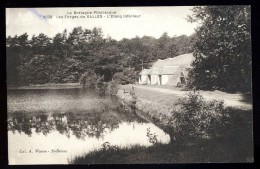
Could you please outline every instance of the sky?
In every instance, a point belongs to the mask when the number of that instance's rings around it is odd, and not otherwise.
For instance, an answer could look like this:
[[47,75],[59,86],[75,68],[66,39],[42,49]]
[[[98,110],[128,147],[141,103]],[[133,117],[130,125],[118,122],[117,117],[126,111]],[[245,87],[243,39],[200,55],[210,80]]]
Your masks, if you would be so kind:
[[[195,32],[194,28],[198,27],[198,23],[191,23],[187,21],[187,15],[192,15],[191,6],[180,6],[176,7],[107,7],[67,8],[6,8],[6,36],[20,35],[24,33],[28,33],[30,39],[33,34],[36,35],[43,33],[53,38],[57,33],[61,33],[65,28],[70,33],[74,27],[82,26],[85,29],[91,29],[95,27],[101,27],[105,38],[109,36],[119,41],[123,38],[133,38],[137,36],[141,37],[146,36],[151,36],[158,38],[165,32],[167,32],[169,36],[190,35]],[[137,17],[126,18],[125,15],[134,15]],[[103,18],[87,18],[90,17],[97,17],[98,16]],[[86,18],[79,18],[83,16]],[[81,11],[81,14],[77,13]],[[73,17],[79,17],[74,19]]]

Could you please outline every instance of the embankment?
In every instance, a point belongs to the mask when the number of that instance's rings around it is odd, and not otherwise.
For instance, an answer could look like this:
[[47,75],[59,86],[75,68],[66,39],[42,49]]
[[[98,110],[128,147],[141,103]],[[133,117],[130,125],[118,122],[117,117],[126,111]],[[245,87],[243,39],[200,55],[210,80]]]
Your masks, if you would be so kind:
[[131,109],[132,111],[134,107],[136,113],[140,116],[148,121],[152,122],[162,128],[168,127],[173,125],[174,124],[170,123],[172,115],[173,110],[173,106],[166,105],[164,104],[160,104],[159,102],[155,102],[147,100],[144,99],[135,94],[135,92],[130,90],[123,89],[119,89],[117,93],[117,98],[118,96],[119,102],[127,109]]
[[[183,91],[179,88],[162,88],[162,86],[154,86],[132,85],[123,85],[125,86],[120,86],[117,95],[121,104],[130,109],[134,107],[138,115],[152,122],[158,126],[162,128],[167,127],[174,127],[173,116],[173,111],[180,98],[182,98],[191,91]],[[242,114],[238,112],[248,112],[250,115],[252,112],[252,104],[244,101],[242,94],[231,94],[223,92],[217,91],[198,91],[204,97],[205,101],[209,101],[214,100],[224,101],[224,107],[230,107],[234,110],[232,114]]]

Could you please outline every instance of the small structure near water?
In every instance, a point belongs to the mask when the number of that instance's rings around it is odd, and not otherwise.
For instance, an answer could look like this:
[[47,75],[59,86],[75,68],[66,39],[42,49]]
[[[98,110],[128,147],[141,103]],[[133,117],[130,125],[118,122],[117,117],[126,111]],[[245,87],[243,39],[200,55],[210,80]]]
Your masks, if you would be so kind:
[[139,84],[146,85],[162,85],[177,86],[182,84],[186,84],[187,80],[186,80],[188,73],[191,68],[191,63],[193,62],[194,58],[193,54],[191,53],[187,53],[189,54],[185,54],[177,56],[173,58],[168,58],[163,60],[159,59],[156,61],[150,69],[143,69],[139,74]]

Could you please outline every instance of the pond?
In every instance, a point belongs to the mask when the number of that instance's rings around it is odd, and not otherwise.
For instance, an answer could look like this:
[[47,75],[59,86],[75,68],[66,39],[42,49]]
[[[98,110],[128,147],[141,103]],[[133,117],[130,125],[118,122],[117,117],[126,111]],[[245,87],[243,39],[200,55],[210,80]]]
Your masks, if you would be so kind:
[[99,150],[105,145],[115,145],[119,147],[129,147],[137,145],[149,147],[153,145],[149,140],[148,131],[157,137],[158,143],[167,144],[170,142],[170,136],[153,124],[146,121],[131,112],[124,110],[118,103],[116,99],[109,97],[100,97],[96,95],[94,91],[78,88],[72,89],[30,89],[8,90],[8,144],[9,164],[66,164],[76,156],[80,156],[95,150]]

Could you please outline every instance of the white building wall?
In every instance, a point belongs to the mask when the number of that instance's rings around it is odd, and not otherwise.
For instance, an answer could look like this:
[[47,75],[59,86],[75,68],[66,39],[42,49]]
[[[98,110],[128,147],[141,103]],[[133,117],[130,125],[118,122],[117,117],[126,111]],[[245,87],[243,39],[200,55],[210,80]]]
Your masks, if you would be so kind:
[[148,82],[148,76],[146,75],[140,75],[139,78],[139,84],[147,84]]
[[158,75],[151,75],[151,84],[154,85],[158,84],[159,79]]
[[161,79],[162,83],[161,85],[166,85],[168,81],[168,75],[162,75],[162,81]]

